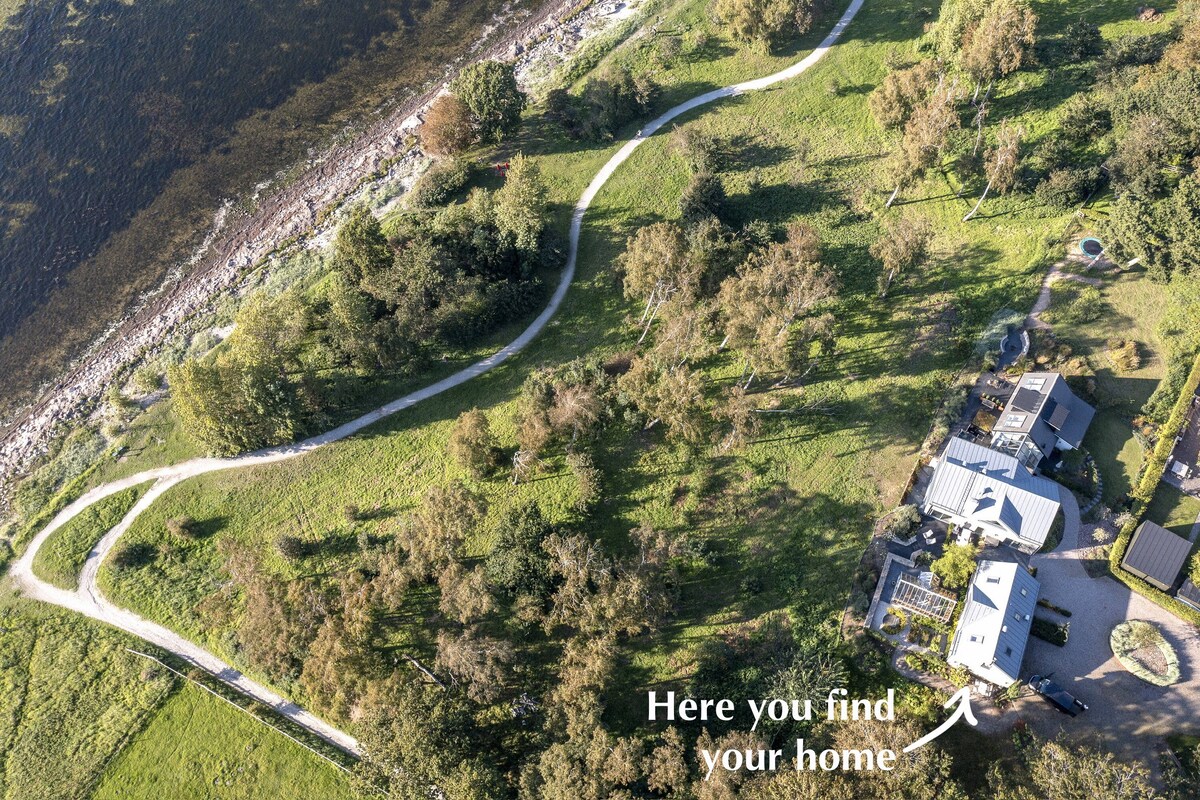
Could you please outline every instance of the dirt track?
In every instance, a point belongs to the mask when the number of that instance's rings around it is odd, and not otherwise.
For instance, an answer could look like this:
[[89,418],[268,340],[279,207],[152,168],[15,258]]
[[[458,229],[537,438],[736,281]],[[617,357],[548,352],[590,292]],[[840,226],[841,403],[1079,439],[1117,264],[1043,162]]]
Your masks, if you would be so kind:
[[[117,627],[163,648],[213,674],[237,690],[268,705],[311,732],[353,754],[359,755],[358,742],[349,734],[329,724],[245,676],[203,648],[167,628],[114,605],[101,594],[96,582],[100,564],[135,519],[167,489],[193,476],[221,470],[265,464],[289,459],[352,435],[386,417],[482,375],[528,346],[556,313],[571,284],[575,271],[584,215],[599,190],[640,144],[676,117],[710,102],[764,88],[800,75],[818,61],[838,39],[865,1],[854,0],[822,43],[801,61],[775,74],[711,91],[675,106],[652,121],[610,158],[589,184],[572,212],[568,257],[560,281],[546,308],[518,337],[496,353],[432,385],[409,394],[330,431],[296,444],[272,448],[231,458],[198,458],[169,467],[151,470],[97,487],[68,506],[35,536],[24,553],[10,568],[10,577],[25,596],[78,612]],[[149,481],[156,482],[115,527],[106,533],[89,554],[80,575],[80,588],[72,592],[43,582],[32,569],[38,551],[53,533],[92,504],[119,491]]]
[[[330,148],[293,184],[266,198],[255,213],[232,221],[223,213],[190,268],[176,284],[121,322],[36,402],[11,420],[0,436],[0,515],[6,510],[10,481],[42,453],[62,422],[79,417],[89,402],[100,398],[120,371],[160,345],[176,326],[209,306],[213,298],[235,286],[248,270],[286,242],[310,232],[325,213],[388,162],[406,152],[413,119],[441,89],[441,85],[400,103],[350,142]],[[588,3],[577,0],[549,0],[530,16],[477,46],[469,61],[504,57],[544,35],[574,10]],[[459,68],[448,68],[447,79]]]

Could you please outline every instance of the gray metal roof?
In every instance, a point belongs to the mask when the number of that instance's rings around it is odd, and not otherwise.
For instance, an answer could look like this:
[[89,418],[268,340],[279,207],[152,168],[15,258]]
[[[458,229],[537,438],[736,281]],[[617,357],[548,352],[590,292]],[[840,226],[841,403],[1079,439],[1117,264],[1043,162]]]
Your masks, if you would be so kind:
[[1125,566],[1151,578],[1166,586],[1171,586],[1174,582],[1185,562],[1192,546],[1189,541],[1150,521],[1143,521],[1135,533],[1122,563]]
[[1079,447],[1096,412],[1091,406],[1074,395],[1061,374],[1050,372],[1031,372],[1022,376],[1017,388],[993,430],[1012,433],[1027,433],[1046,454],[1053,448],[1056,438],[1060,438],[1072,446]]
[[984,560],[979,563],[968,590],[967,599],[954,636],[949,658],[968,667],[997,668],[1014,680],[1018,679],[1040,587],[1037,580],[1017,563]]
[[956,437],[950,439],[936,468],[926,496],[926,505],[966,519],[1006,529],[1016,537],[1040,546],[1045,541],[1059,508],[1059,490],[1057,484],[1047,479],[1032,475],[1014,458],[1007,454]]

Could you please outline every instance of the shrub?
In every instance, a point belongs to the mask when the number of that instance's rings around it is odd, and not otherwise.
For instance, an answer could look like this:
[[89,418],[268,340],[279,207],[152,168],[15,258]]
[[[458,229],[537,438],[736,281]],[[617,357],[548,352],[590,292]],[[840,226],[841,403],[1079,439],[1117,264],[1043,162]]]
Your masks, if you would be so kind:
[[976,567],[977,548],[971,545],[950,544],[945,547],[943,555],[932,563],[932,571],[940,578],[943,585],[953,589],[966,587]]
[[1031,627],[1031,634],[1043,640],[1060,647],[1064,646],[1068,642],[1070,622],[1058,623],[1046,619],[1034,616]]
[[1142,361],[1138,343],[1133,340],[1115,339],[1109,341],[1107,347],[1107,355],[1109,359],[1120,372],[1131,372],[1141,368]]
[[920,513],[915,505],[907,504],[897,508],[889,518],[885,530],[886,535],[901,539],[906,538],[920,522]]
[[682,195],[679,204],[681,215],[684,221],[689,224],[694,224],[710,216],[718,216],[725,199],[724,189],[719,179],[711,173],[705,172],[693,175]]
[[191,517],[186,516],[166,519],[165,526],[168,532],[174,537],[187,540],[191,540],[197,538],[197,533],[195,521]]
[[476,408],[461,414],[456,421],[450,437],[449,446],[449,453],[459,465],[465,468],[477,479],[482,477],[496,466],[498,450],[495,438],[490,429],[489,420],[483,412]]
[[1035,199],[1057,211],[1065,211],[1080,204],[1103,183],[1103,174],[1097,166],[1088,167],[1061,167],[1053,168],[1045,179],[1038,183],[1034,191]]
[[293,535],[285,534],[280,534],[274,541],[274,545],[278,553],[284,558],[290,561],[294,561],[304,557],[307,552],[307,548],[304,542],[299,538]]
[[444,159],[433,164],[415,184],[409,194],[409,202],[412,206],[425,208],[445,205],[463,190],[470,178],[471,168],[468,162],[458,159]]
[[121,571],[143,567],[153,562],[157,555],[157,549],[151,544],[143,542],[120,545],[111,556],[113,566],[116,570]]
[[1100,56],[1104,51],[1105,41],[1097,25],[1081,19],[1068,25],[1063,32],[1063,38],[1062,51],[1066,59],[1071,63],[1079,63]]

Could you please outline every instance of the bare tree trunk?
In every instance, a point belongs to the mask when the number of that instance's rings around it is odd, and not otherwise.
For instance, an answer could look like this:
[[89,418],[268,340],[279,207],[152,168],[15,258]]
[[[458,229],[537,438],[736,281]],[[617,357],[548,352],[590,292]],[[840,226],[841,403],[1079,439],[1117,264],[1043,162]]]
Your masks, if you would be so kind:
[[718,349],[723,350],[727,346],[730,336],[731,335],[727,333],[719,345]]
[[992,182],[990,179],[984,191],[971,211],[961,219],[963,222],[968,221],[976,214],[985,198],[988,194],[992,186]]
[[749,378],[746,381],[742,388],[745,390],[749,388],[755,377],[758,369],[754,369],[750,374]]
[[982,141],[982,135],[984,119],[986,115],[986,98],[984,103],[980,105],[975,118],[975,122],[977,130],[977,134],[973,150],[973,156],[977,155]]
[[428,678],[443,689],[447,688],[446,684],[442,681],[431,671],[427,668],[418,660],[413,656],[409,654],[404,654],[404,658],[408,661]]
[[644,323],[656,298],[658,289],[656,286],[649,296],[647,303],[644,309],[643,314],[639,320],[639,324]]
[[972,98],[971,102],[973,106],[977,104],[978,97],[980,88],[980,83],[976,82],[975,89]]
[[656,317],[659,310],[665,301],[659,301],[651,314],[649,319],[645,321],[645,326],[642,334],[638,341],[638,345],[642,343],[648,333],[653,322]]
[[890,208],[897,197],[901,187],[899,183],[898,183],[895,188],[884,207],[886,208]]

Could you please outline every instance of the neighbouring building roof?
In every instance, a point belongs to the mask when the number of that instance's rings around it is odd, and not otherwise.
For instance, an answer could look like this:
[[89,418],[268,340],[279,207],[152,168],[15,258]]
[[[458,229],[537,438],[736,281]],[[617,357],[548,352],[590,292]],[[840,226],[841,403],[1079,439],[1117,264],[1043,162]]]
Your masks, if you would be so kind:
[[1031,372],[1022,376],[997,424],[993,428],[993,432],[1028,434],[1044,453],[1050,453],[1059,438],[1072,447],[1079,447],[1096,411],[1091,406],[1074,395],[1061,374],[1049,372]]
[[1040,547],[1045,541],[1059,509],[1059,490],[1057,484],[1045,478],[1031,475],[1016,459],[1007,454],[956,437],[950,439],[937,465],[925,499],[926,505],[991,529],[1008,531],[1012,537]]
[[968,589],[966,601],[948,656],[949,664],[965,667],[979,677],[1005,687],[1018,680],[1040,587],[1038,581],[1019,564],[984,560],[979,563]]
[[1197,587],[1189,577],[1183,584],[1177,593],[1176,598],[1195,609],[1200,610],[1200,587]]
[[1143,521],[1135,532],[1122,563],[1127,570],[1164,589],[1169,588],[1174,582],[1185,562],[1192,546],[1191,542],[1150,521]]

